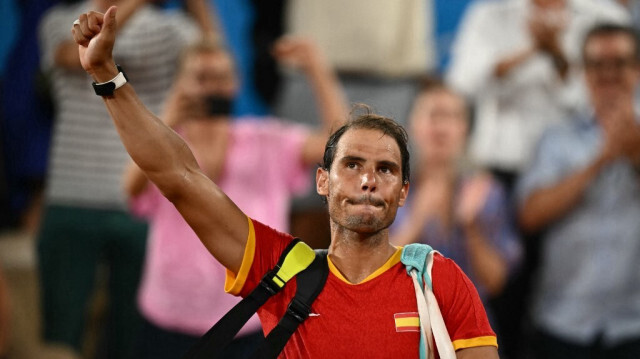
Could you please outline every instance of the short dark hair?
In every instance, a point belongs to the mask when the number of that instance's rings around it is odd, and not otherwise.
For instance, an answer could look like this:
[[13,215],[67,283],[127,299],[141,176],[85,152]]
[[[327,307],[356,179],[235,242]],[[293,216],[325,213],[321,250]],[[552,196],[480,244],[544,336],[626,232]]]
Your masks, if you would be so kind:
[[408,147],[408,136],[405,129],[392,119],[372,113],[368,106],[358,105],[356,109],[363,108],[367,112],[350,120],[333,133],[327,141],[324,152],[322,168],[327,171],[329,171],[334,160],[337,146],[340,139],[349,129],[368,129],[377,130],[393,138],[396,142],[400,150],[401,158],[402,179],[404,184],[409,183],[410,171],[410,155]]
[[640,39],[636,30],[630,26],[611,23],[601,23],[592,27],[585,35],[582,46],[582,57],[583,61],[586,61],[586,48],[589,41],[593,38],[599,36],[603,36],[620,34],[628,36],[632,41],[634,45],[634,58],[636,61],[640,60]]

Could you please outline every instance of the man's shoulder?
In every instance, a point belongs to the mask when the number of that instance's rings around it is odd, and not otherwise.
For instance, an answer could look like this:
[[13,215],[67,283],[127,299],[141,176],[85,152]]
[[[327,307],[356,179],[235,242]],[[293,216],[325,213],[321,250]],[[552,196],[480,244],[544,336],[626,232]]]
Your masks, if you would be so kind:
[[433,263],[432,276],[435,275],[445,274],[450,275],[456,273],[460,270],[459,266],[455,262],[455,261],[451,259],[446,257],[440,253],[436,252],[433,257]]

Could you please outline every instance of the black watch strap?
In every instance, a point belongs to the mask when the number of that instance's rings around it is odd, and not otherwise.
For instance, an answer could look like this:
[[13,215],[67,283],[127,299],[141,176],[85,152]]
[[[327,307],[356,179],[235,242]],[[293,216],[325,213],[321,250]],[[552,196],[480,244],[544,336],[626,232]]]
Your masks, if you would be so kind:
[[109,81],[101,83],[92,82],[92,85],[97,96],[113,96],[114,91],[122,86],[128,82],[128,78],[123,70],[120,65],[116,65],[119,72],[118,75]]

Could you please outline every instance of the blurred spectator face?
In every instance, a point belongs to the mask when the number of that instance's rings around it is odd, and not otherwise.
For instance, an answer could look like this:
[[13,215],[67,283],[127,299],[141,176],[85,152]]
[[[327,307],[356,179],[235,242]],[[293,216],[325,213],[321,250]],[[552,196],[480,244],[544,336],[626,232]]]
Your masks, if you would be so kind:
[[193,95],[198,96],[217,96],[231,99],[235,97],[238,89],[238,85],[234,70],[233,62],[229,54],[223,51],[192,53],[184,59],[181,79],[187,91]]
[[540,22],[552,28],[562,29],[566,24],[569,16],[565,0],[531,0],[532,7],[530,11],[530,18]]
[[594,107],[617,101],[622,97],[632,100],[639,77],[640,72],[638,62],[635,56],[635,44],[630,35],[623,33],[612,33],[592,36],[585,45],[584,52],[584,61],[585,77]]
[[413,137],[421,157],[429,163],[437,163],[454,161],[463,155],[468,131],[467,113],[464,100],[459,96],[445,89],[437,89],[421,93],[416,99],[410,118],[410,124]]

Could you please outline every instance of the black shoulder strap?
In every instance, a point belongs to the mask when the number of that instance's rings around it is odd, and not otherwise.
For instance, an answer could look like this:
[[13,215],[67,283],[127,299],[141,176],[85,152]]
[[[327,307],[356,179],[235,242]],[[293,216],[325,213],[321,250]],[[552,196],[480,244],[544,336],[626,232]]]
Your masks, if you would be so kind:
[[289,339],[293,334],[301,323],[308,318],[311,310],[311,305],[323,289],[329,272],[327,260],[327,250],[316,250],[316,258],[308,268],[297,275],[296,280],[297,287],[295,296],[291,300],[285,313],[277,325],[268,335],[256,353],[251,357],[254,359],[275,359],[283,349]]
[[[233,339],[238,332],[256,311],[272,296],[278,293],[284,286],[289,278],[282,278],[282,268],[285,260],[294,247],[299,243],[304,244],[297,237],[284,250],[277,265],[262,278],[259,284],[250,294],[237,304],[206,333],[200,339],[196,344],[192,346],[182,359],[212,359],[219,358],[223,350]],[[300,291],[301,275],[306,272],[312,267],[317,267],[319,261],[324,261],[325,273],[321,283],[317,282],[317,293],[309,297],[310,301],[303,301],[309,306],[322,289],[324,285],[328,271],[326,260],[326,249],[323,255],[316,251],[314,261],[307,267],[306,263],[296,267],[306,269],[298,275],[298,289],[295,296],[289,306],[288,312],[299,306],[292,304]],[[285,341],[272,358],[276,358],[295,329],[283,340]],[[312,280],[317,280],[321,277],[316,277],[302,282],[312,281],[307,286],[313,284]],[[308,315],[308,310],[302,322]],[[269,344],[263,344],[262,348]],[[290,275],[295,273],[284,273]]]

